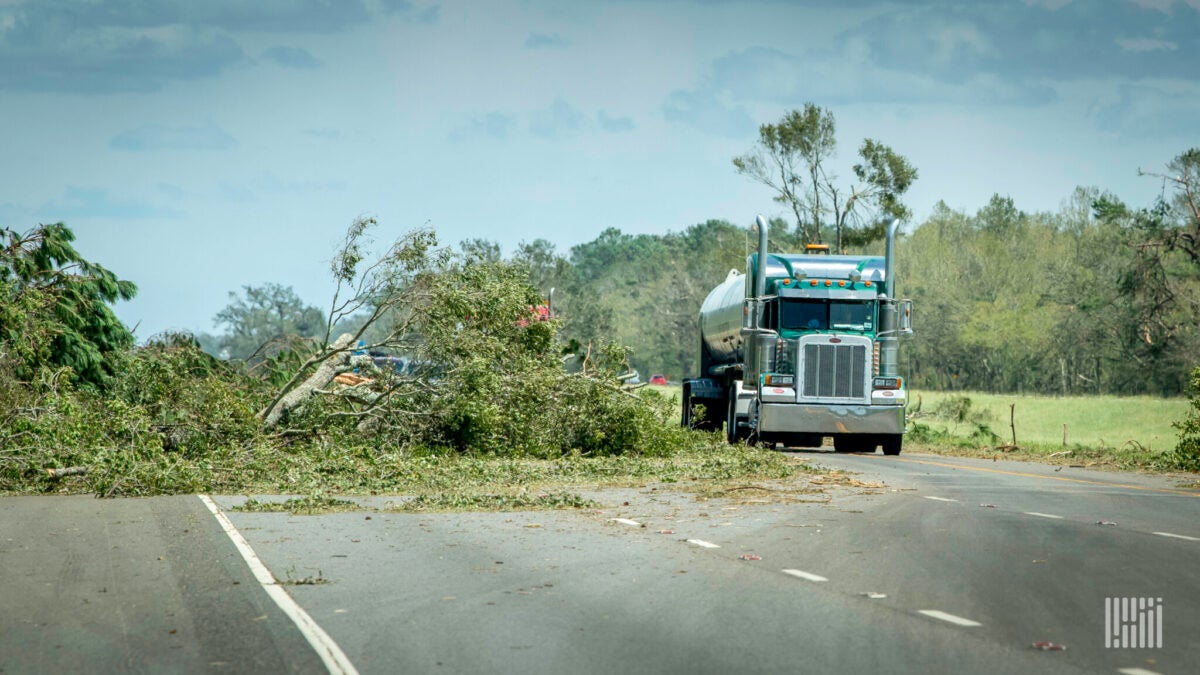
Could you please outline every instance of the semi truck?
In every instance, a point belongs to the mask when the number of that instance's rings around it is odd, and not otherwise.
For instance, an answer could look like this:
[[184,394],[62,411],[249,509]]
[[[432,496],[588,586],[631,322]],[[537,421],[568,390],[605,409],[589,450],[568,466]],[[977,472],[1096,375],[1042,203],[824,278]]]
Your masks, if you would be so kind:
[[735,269],[708,294],[700,309],[700,376],[682,381],[682,425],[709,431],[724,430],[728,441],[817,448],[830,436],[837,452],[873,452],[879,446],[887,456],[900,454],[905,430],[906,389],[899,362],[901,336],[912,334],[912,301],[898,298],[894,266],[897,219],[887,225],[884,259],[877,256],[829,255],[827,246],[810,245],[801,253],[768,253],[767,221],[757,216],[758,250],[747,257],[745,274]]

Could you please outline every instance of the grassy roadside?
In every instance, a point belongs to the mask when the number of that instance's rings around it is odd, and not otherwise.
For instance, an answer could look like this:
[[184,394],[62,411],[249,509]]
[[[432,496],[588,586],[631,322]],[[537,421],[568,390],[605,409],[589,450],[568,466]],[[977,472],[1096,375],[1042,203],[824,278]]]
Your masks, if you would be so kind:
[[[1118,448],[1128,444],[1140,445],[1153,452],[1173,448],[1179,434],[1170,424],[1186,416],[1189,406],[1187,398],[1159,398],[1143,396],[1081,396],[1059,397],[1013,394],[989,394],[973,392],[912,391],[911,415],[920,399],[921,412],[913,419],[949,430],[956,435],[969,436],[972,430],[970,422],[977,420],[988,425],[1005,443],[1011,443],[1010,409],[1015,426],[1018,445],[1033,444],[1062,447],[1065,424],[1068,447],[1075,444],[1097,448]],[[938,418],[935,411],[952,399],[965,397],[971,401],[966,420],[955,427],[954,420]]]
[[[1081,396],[1059,397],[1037,395],[931,391],[911,391],[909,433],[904,446],[907,452],[925,452],[942,455],[1008,459],[1121,470],[1177,471],[1167,457],[1178,441],[1178,432],[1171,424],[1186,417],[1190,406],[1188,399],[1139,396]],[[646,387],[669,399],[679,400],[680,387]],[[1013,425],[1016,432],[1016,448],[1012,443]],[[1062,442],[1066,424],[1066,443]]]
[[395,511],[491,511],[589,508],[593,503],[579,494],[600,489],[664,485],[694,494],[718,494],[732,486],[790,479],[807,474],[826,474],[795,457],[751,447],[728,445],[715,437],[666,456],[625,455],[592,457],[573,455],[553,460],[435,452],[380,453],[377,448],[329,446],[295,452],[262,446],[251,452],[219,451],[196,462],[178,456],[165,463],[145,462],[113,468],[98,466],[88,473],[55,479],[45,475],[32,476],[7,494],[148,494],[169,492],[155,487],[170,485],[170,492],[206,492],[220,494],[282,494],[302,496],[281,502],[251,500],[240,509],[252,511],[285,511],[302,514],[357,509],[346,497],[361,495],[398,495]]
[[[1106,396],[1065,397],[967,392],[941,392],[913,391],[906,449],[934,454],[1033,461],[1062,465],[1145,471],[1176,471],[1169,457],[1177,442],[1179,434],[1170,424],[1187,416],[1189,402],[1185,399]],[[1017,440],[1013,444],[1013,426]]]

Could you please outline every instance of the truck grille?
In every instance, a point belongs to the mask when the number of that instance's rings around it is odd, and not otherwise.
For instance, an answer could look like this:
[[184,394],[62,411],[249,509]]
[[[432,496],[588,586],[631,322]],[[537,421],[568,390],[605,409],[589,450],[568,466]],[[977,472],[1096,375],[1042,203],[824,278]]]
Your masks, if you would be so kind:
[[808,343],[804,345],[803,380],[802,396],[807,397],[859,399],[864,398],[865,374],[867,351],[865,345]]

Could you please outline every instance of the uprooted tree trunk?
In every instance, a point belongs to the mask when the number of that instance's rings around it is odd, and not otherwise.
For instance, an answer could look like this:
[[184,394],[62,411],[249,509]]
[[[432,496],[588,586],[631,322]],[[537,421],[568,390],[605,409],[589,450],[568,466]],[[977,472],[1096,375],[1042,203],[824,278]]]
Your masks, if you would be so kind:
[[347,332],[339,337],[330,347],[320,361],[312,375],[289,390],[287,389],[258,414],[265,429],[274,429],[286,413],[300,406],[317,390],[323,389],[329,385],[338,374],[350,370],[352,353],[350,347],[355,337]]

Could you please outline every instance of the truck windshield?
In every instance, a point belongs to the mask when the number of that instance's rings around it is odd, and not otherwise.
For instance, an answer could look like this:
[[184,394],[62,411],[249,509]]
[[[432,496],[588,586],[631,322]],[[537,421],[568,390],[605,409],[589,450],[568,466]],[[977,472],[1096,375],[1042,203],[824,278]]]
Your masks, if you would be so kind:
[[868,302],[843,302],[823,300],[788,300],[781,304],[780,328],[786,330],[847,330],[868,332],[873,329],[874,305]]

